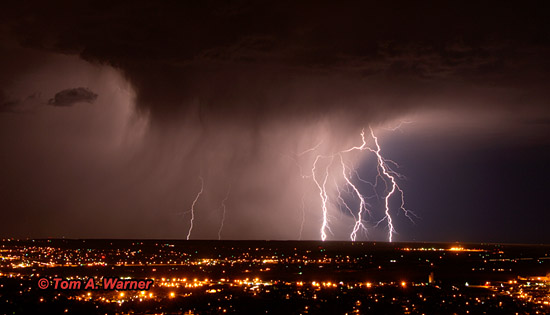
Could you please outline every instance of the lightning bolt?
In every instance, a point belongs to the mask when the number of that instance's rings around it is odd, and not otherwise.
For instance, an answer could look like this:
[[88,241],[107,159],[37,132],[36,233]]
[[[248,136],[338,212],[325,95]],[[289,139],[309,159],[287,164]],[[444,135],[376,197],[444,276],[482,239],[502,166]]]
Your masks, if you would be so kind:
[[339,154],[342,167],[342,175],[346,182],[352,189],[356,196],[359,198],[360,202],[358,214],[355,218],[355,224],[352,231],[350,235],[350,239],[355,242],[357,233],[360,229],[367,230],[363,223],[363,210],[369,212],[367,208],[366,209],[367,204],[363,196],[355,185],[351,182],[350,178],[346,174],[347,169],[343,158],[341,154]]
[[[311,176],[305,176],[301,174],[303,179],[311,177],[317,188],[321,200],[322,222],[320,230],[321,240],[325,241],[327,237],[327,231],[331,232],[328,211],[329,192],[327,188],[327,182],[331,175],[330,170],[335,160],[339,161],[341,173],[337,176],[344,181],[347,192],[359,200],[359,204],[356,215],[342,197],[342,192],[337,180],[333,178],[336,191],[335,204],[348,210],[354,220],[354,224],[350,236],[351,241],[355,241],[360,230],[367,233],[366,218],[372,216],[367,199],[376,197],[381,198],[376,190],[381,181],[385,186],[384,207],[384,216],[376,223],[375,228],[385,221],[389,232],[388,239],[391,243],[396,231],[391,213],[390,200],[396,193],[400,193],[401,203],[399,210],[403,211],[406,217],[414,223],[412,216],[416,216],[413,212],[405,208],[404,192],[398,185],[397,179],[404,179],[405,177],[392,169],[391,165],[400,167],[395,161],[384,158],[381,153],[381,147],[373,129],[369,127],[371,137],[374,142],[374,149],[367,144],[367,140],[364,129],[361,133],[361,143],[350,148],[327,155],[317,155],[312,165]],[[344,156],[353,151],[368,151],[373,153],[377,160],[377,173],[374,184],[361,178],[353,164],[349,165]],[[353,183],[353,178],[371,186],[374,192],[374,196],[367,196],[360,191],[359,187]],[[314,147],[304,151],[297,156],[317,150],[320,144]],[[323,171],[321,170],[320,161],[330,159]],[[301,171],[299,163],[295,160]]]
[[[368,212],[367,205],[365,199],[356,186],[352,182],[348,174],[348,168],[344,162],[343,153],[347,153],[355,150],[359,150],[361,151],[366,149],[365,132],[361,131],[362,142],[361,146],[355,146],[349,149],[328,156],[318,155],[313,164],[312,173],[312,177],[319,190],[322,203],[322,215],[323,221],[320,232],[321,232],[321,239],[326,241],[326,230],[330,230],[328,216],[328,207],[327,209],[328,195],[326,185],[329,175],[329,168],[331,167],[335,157],[339,158],[342,168],[342,175],[347,185],[349,186],[360,201],[357,218],[353,213],[341,196],[341,193],[339,188],[336,183],[338,195],[336,199],[338,204],[343,204],[350,212],[356,221],[350,237],[351,241],[355,241],[357,233],[360,229],[366,231],[367,230],[363,223],[363,211]],[[330,158],[330,163],[327,164],[322,184],[317,180],[316,173],[317,163],[322,158]]]
[[224,224],[226,216],[226,206],[225,202],[226,202],[229,196],[231,188],[231,186],[230,186],[227,191],[225,198],[223,199],[221,203],[221,207],[223,210],[222,214],[222,218],[219,230],[218,231],[218,240],[221,240],[221,234]]
[[343,154],[356,150],[362,151],[367,148],[367,144],[365,138],[365,133],[362,129],[361,134],[362,144],[340,152],[339,156],[342,168],[342,176],[348,186],[352,188],[352,190],[360,201],[357,217],[354,216],[355,222],[353,229],[350,235],[350,239],[355,242],[357,235],[357,233],[360,229],[366,232],[367,230],[363,223],[363,211],[368,213],[367,204],[364,197],[360,192],[358,188],[352,183],[351,179],[351,175],[352,171],[346,172],[348,169],[344,161]]
[[392,127],[387,127],[383,129],[394,131],[399,130],[401,130],[401,127],[406,124],[410,124],[414,122],[413,121],[405,120],[401,120],[397,125]]
[[320,141],[318,144],[313,147],[303,151],[295,155],[298,157],[302,156],[310,152],[312,152],[316,150],[322,145],[323,141]]
[[[391,181],[391,188],[385,198],[385,215],[378,223],[382,222],[386,219],[389,232],[388,238],[390,243],[393,241],[393,235],[396,231],[394,226],[392,217],[390,213],[390,209],[389,202],[392,195],[397,191],[399,191],[401,198],[400,210],[404,212],[406,216],[410,220],[414,222],[411,216],[413,213],[405,208],[404,193],[402,189],[399,186],[396,181],[395,176],[400,177],[400,175],[392,170],[388,165],[385,160],[380,153],[381,149],[379,144],[378,139],[375,135],[373,130],[369,127],[370,131],[376,147],[376,149],[368,149],[375,154],[377,158],[379,170],[381,170],[383,174],[387,178]],[[393,163],[397,165],[395,162],[390,160]]]
[[202,177],[203,176],[199,176],[200,182],[201,182],[201,186],[200,190],[196,196],[191,206],[190,212],[191,212],[190,226],[188,231],[187,238],[185,239],[189,240],[193,227],[194,219],[194,215],[195,213],[194,208],[199,198],[203,192],[204,188],[204,181]]
[[327,166],[325,170],[325,174],[321,184],[317,179],[316,172],[317,164],[320,159],[327,156],[318,155],[315,159],[312,169],[312,178],[316,185],[319,190],[319,196],[321,197],[322,205],[322,224],[320,230],[321,238],[324,242],[327,237],[326,231],[328,230],[330,231],[328,216],[328,210],[327,205],[328,199],[328,195],[326,187],[326,184],[329,177],[329,169],[334,159],[334,156],[330,156],[331,161]]

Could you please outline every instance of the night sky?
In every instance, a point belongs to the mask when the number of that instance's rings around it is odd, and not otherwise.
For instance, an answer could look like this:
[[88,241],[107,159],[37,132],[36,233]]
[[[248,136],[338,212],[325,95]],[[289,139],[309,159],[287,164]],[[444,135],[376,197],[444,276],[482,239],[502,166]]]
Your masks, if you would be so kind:
[[[61,1],[3,1],[0,10],[0,237],[137,238],[213,239],[257,239],[319,240],[323,221],[322,194],[315,182],[326,179],[328,240],[348,240],[358,218],[360,200],[341,174],[345,173],[367,202],[357,240],[387,241],[389,232],[384,201],[392,186],[388,177],[377,177],[377,156],[369,150],[345,150],[362,145],[361,131],[369,148],[376,149],[370,129],[377,138],[387,166],[403,176],[393,175],[404,194],[405,208],[414,213],[412,222],[399,207],[399,193],[388,199],[395,241],[432,241],[550,243],[550,202],[550,35],[550,14],[545,1],[487,1],[471,3],[436,1],[362,2],[326,1]],[[190,234],[191,206],[195,200],[193,228]]]

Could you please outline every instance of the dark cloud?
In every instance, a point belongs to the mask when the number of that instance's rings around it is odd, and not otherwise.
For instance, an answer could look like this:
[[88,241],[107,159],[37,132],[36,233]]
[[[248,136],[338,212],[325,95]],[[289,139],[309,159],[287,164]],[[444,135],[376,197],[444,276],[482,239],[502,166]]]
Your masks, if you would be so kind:
[[55,94],[54,98],[50,99],[47,103],[54,106],[71,106],[77,103],[83,102],[92,103],[97,99],[98,95],[86,88],[78,87],[79,88],[66,89],[59,92]]
[[[335,111],[361,111],[365,114],[402,112],[411,107],[409,98],[439,91],[443,83],[451,84],[456,90],[473,87],[513,87],[544,95],[550,68],[549,53],[550,33],[547,21],[550,17],[542,1],[501,3],[497,2],[446,4],[434,1],[385,4],[350,2],[345,4],[339,2],[249,1],[207,1],[199,3],[171,2],[156,4],[148,1],[122,2],[101,2],[85,3],[64,2],[60,5],[27,2],[5,9],[3,18],[11,31],[23,44],[52,51],[79,54],[87,60],[113,65],[121,70],[136,89],[138,107],[157,118],[170,119],[184,115],[198,105],[203,122],[219,118],[257,121],[267,117],[274,119],[297,114],[316,117]],[[382,107],[364,96],[376,94],[392,95],[391,108]]]

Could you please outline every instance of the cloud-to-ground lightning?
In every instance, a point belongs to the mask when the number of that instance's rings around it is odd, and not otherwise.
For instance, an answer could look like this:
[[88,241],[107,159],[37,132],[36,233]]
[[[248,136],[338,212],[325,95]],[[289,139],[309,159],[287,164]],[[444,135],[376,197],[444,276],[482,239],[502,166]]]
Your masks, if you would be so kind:
[[320,230],[321,240],[325,241],[327,237],[326,231],[330,229],[328,219],[328,209],[327,205],[328,199],[328,194],[326,188],[326,184],[329,177],[329,170],[333,160],[335,156],[330,156],[331,162],[326,166],[325,173],[321,184],[317,179],[316,174],[316,169],[318,161],[324,156],[318,155],[315,159],[312,170],[312,178],[319,190],[319,194],[321,198],[322,202],[322,219],[323,221]]
[[[365,130],[360,131],[362,143],[344,150],[324,155],[320,154],[316,156],[312,164],[311,177],[317,188],[321,199],[322,220],[320,235],[323,241],[327,239],[327,231],[331,231],[329,224],[329,199],[333,199],[340,208],[344,207],[350,213],[354,220],[353,228],[349,236],[352,241],[356,241],[359,231],[367,232],[366,219],[373,216],[366,200],[373,197],[381,198],[376,189],[381,182],[384,186],[384,211],[383,218],[377,221],[375,227],[386,220],[388,231],[388,239],[391,243],[396,231],[391,213],[390,200],[398,191],[402,200],[399,209],[412,221],[413,213],[405,208],[404,193],[398,184],[397,179],[403,179],[404,177],[391,168],[389,164],[399,167],[397,163],[382,156],[380,144],[372,128],[369,127],[371,137],[374,143],[373,147],[368,146]],[[374,183],[365,180],[360,177],[358,172],[351,162],[346,161],[345,155],[349,154],[353,151],[369,151],[375,155],[377,172]],[[342,192],[337,180],[343,181],[346,188],[347,193],[360,202],[355,214],[342,196]],[[373,196],[368,196],[354,183],[355,179],[369,185],[373,191]],[[327,184],[329,177],[333,177],[336,196],[332,198]],[[338,172],[331,172],[334,160],[339,160],[340,168]],[[321,172],[320,164],[325,159],[329,161]],[[320,144],[303,152],[305,153],[316,151]]]
[[380,153],[381,149],[379,144],[378,139],[375,135],[373,130],[370,128],[372,139],[373,137],[376,149],[368,149],[375,154],[378,162],[378,166],[382,172],[391,182],[391,189],[387,194],[385,198],[385,215],[379,222],[386,220],[389,232],[388,238],[391,243],[393,239],[393,235],[396,231],[394,226],[392,217],[390,213],[390,207],[389,205],[390,197],[398,190],[401,196],[401,201],[400,208],[412,222],[411,212],[404,207],[404,193],[397,183],[395,178],[393,174],[397,174],[391,170]]
[[222,200],[221,204],[222,214],[222,218],[218,232],[218,240],[221,240],[221,234],[224,226],[226,215],[226,201],[228,200],[231,189],[231,187],[229,187],[226,194],[225,198]]
[[[376,228],[385,222],[388,230],[388,241],[392,242],[396,233],[395,223],[392,213],[402,211],[411,222],[416,215],[405,207],[405,201],[404,192],[398,184],[398,180],[404,180],[404,176],[398,173],[395,169],[400,167],[395,161],[385,158],[382,154],[380,142],[373,129],[369,127],[370,133],[366,134],[364,129],[360,132],[361,142],[346,149],[327,153],[316,152],[321,150],[322,141],[310,148],[302,152],[284,156],[290,158],[298,167],[302,180],[308,181],[312,180],[321,200],[321,225],[319,231],[321,240],[327,240],[328,234],[335,235],[331,227],[332,223],[343,218],[342,214],[348,214],[353,220],[349,237],[350,241],[356,241],[361,233],[368,237],[368,227]],[[371,175],[374,181],[370,181],[360,176],[359,169],[355,166],[357,155],[363,152],[372,153],[376,159],[376,172]],[[193,201],[189,210],[191,217],[187,237],[189,241],[194,226],[195,208],[204,190],[204,182],[203,177],[199,176],[200,188]],[[229,186],[226,194],[221,203],[222,216],[217,235],[220,241],[225,223],[227,210],[226,203],[230,194],[231,186]],[[306,211],[305,192],[302,196],[300,232],[298,238],[302,240],[306,219]],[[304,169],[299,161],[305,158],[313,160],[309,174],[302,172]],[[400,196],[400,207],[392,210],[391,201],[395,194]],[[373,199],[377,200],[375,205],[383,204],[383,211],[382,218],[376,214],[379,210],[370,204]],[[332,216],[331,211],[331,205],[340,209],[340,217]]]
[[203,192],[204,188],[204,181],[202,177],[203,176],[199,176],[200,181],[201,185],[200,191],[197,194],[191,206],[190,212],[191,212],[190,226],[188,231],[187,238],[185,239],[189,240],[190,238],[193,227],[194,220],[195,214],[195,210],[194,208],[199,198]]
[[366,227],[363,223],[363,211],[368,212],[367,205],[365,199],[359,190],[352,182],[349,175],[346,174],[347,169],[346,165],[344,161],[343,154],[349,152],[356,150],[360,150],[361,151],[365,149],[367,145],[366,143],[364,129],[361,133],[362,142],[361,146],[356,146],[346,150],[342,151],[338,154],[339,156],[342,168],[342,175],[347,185],[352,188],[353,191],[357,197],[360,201],[357,217],[354,216],[355,222],[353,229],[350,235],[350,240],[355,241],[357,236],[357,232],[361,229],[361,230],[366,231]]
[[357,232],[361,229],[366,230],[366,228],[363,223],[363,211],[368,212],[367,205],[365,199],[358,189],[351,181],[346,174],[346,167],[343,158],[341,154],[339,154],[342,167],[342,175],[346,182],[353,190],[360,201],[359,209],[358,212],[357,217],[354,217],[356,221],[352,231],[350,235],[350,240],[355,241],[357,236]]

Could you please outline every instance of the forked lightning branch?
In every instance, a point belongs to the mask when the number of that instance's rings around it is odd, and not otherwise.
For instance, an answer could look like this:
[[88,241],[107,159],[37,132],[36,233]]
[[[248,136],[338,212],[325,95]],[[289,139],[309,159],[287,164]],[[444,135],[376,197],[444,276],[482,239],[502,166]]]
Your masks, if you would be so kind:
[[[311,177],[317,187],[321,204],[322,223],[320,229],[320,237],[324,242],[331,231],[330,227],[329,206],[331,201],[347,211],[355,220],[349,236],[351,241],[355,241],[361,231],[367,234],[367,218],[372,218],[373,214],[367,201],[367,196],[361,192],[361,187],[353,181],[359,181],[372,186],[375,191],[379,185],[384,185],[384,212],[382,218],[376,221],[375,227],[385,223],[388,231],[388,241],[392,242],[396,231],[391,211],[402,211],[409,220],[413,220],[414,213],[405,208],[404,193],[398,183],[398,179],[404,177],[392,168],[390,164],[398,167],[397,163],[383,157],[378,139],[371,127],[369,135],[372,140],[374,147],[368,145],[364,129],[360,134],[362,141],[359,146],[354,146],[345,150],[326,155],[316,155],[311,169]],[[360,177],[356,168],[346,160],[346,156],[354,151],[368,151],[376,157],[376,166],[377,174],[374,183],[365,181]],[[349,192],[359,203],[354,212],[342,196],[343,191]],[[401,200],[398,209],[392,209],[390,202],[395,195]],[[331,176],[336,186],[334,190],[329,190],[327,184],[331,182]],[[337,186],[338,181],[343,182],[344,187]],[[312,152],[316,151],[317,147],[307,151]],[[320,162],[325,162],[323,168]]]
[[[381,145],[378,138],[370,126],[368,136],[363,129],[361,133],[361,144],[346,149],[328,154],[318,154],[314,156],[309,175],[304,175],[302,166],[296,158],[296,164],[300,169],[301,178],[314,181],[320,202],[321,218],[321,225],[319,229],[319,235],[321,240],[325,241],[332,232],[330,225],[331,218],[329,214],[331,204],[335,204],[353,218],[354,222],[349,235],[350,241],[356,241],[360,232],[367,236],[368,229],[367,224],[370,219],[374,228],[385,224],[387,231],[387,238],[389,242],[393,242],[396,230],[392,213],[400,211],[412,222],[415,214],[405,207],[405,201],[404,192],[397,182],[405,177],[393,169],[400,166],[394,161],[386,158],[382,155]],[[348,157],[355,152],[360,153],[366,151],[372,154],[376,160],[376,176],[374,182],[364,180]],[[362,188],[357,182],[368,185],[374,190],[374,196],[383,200],[383,212],[381,218],[376,219],[368,201],[371,197],[362,192]],[[191,236],[195,216],[196,206],[204,190],[204,182],[203,177],[199,176],[200,188],[187,212],[191,214],[187,236],[188,241]],[[230,188],[221,203],[222,218],[218,233],[218,239],[221,239],[224,222],[226,218],[226,202],[229,196]],[[297,158],[316,153],[323,142],[294,156]],[[342,195],[346,193],[359,204],[354,210]],[[305,213],[302,213],[302,222],[300,226],[300,238],[304,227]],[[399,206],[393,208],[391,204],[393,198],[398,198]],[[306,210],[303,196],[302,195],[302,212]],[[384,187],[382,197],[378,192],[380,187]]]

